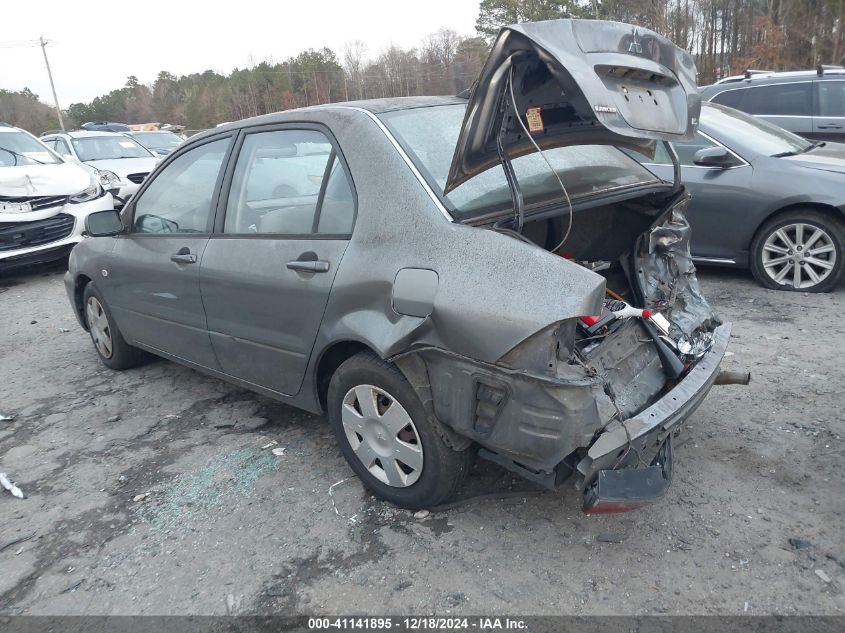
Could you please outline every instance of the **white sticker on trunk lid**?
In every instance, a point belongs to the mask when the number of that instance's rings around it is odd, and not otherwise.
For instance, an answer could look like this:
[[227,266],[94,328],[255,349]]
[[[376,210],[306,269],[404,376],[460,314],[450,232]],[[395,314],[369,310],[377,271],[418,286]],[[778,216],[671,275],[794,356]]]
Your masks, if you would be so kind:
[[527,109],[526,116],[529,131],[533,133],[536,132],[542,132],[544,128],[541,112],[541,107],[535,106]]

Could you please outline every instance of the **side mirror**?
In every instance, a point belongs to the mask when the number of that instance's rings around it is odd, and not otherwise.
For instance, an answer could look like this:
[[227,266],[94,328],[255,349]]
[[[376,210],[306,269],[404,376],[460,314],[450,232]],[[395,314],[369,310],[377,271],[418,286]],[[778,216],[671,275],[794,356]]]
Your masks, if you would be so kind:
[[698,166],[707,167],[712,167],[725,168],[731,165],[732,158],[729,152],[723,147],[716,146],[701,149],[696,152],[693,157],[693,163]]
[[85,228],[89,236],[96,237],[101,237],[118,235],[124,231],[124,226],[119,212],[115,210],[107,210],[90,213],[85,220]]

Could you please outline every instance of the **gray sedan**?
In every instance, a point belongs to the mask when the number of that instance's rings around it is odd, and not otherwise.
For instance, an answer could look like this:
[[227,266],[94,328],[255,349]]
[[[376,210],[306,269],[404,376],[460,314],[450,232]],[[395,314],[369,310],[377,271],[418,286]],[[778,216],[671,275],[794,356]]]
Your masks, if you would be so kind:
[[[682,166],[682,180],[692,196],[688,217],[693,230],[692,254],[699,263],[749,268],[760,283],[770,288],[816,292],[830,291],[842,280],[845,267],[845,144],[820,141],[812,142],[767,122],[724,106],[705,103],[702,107],[699,128],[693,140],[672,143]],[[672,173],[671,157],[661,145],[654,158],[638,157],[658,176],[669,178]]]
[[587,512],[631,510],[662,495],[672,478],[672,436],[703,400],[716,378],[731,332],[703,298],[690,259],[686,193],[678,180],[665,183],[613,145],[653,149],[655,142],[691,138],[698,112],[692,58],[657,34],[616,23],[562,20],[503,29],[471,98],[406,98],[328,105],[246,119],[193,137],[164,160],[122,212],[93,214],[86,225],[90,237],[73,250],[65,280],[71,305],[105,365],[127,370],[150,352],[312,412],[326,413],[344,457],[366,485],[381,497],[410,508],[438,505],[457,491],[476,453],[549,488],[576,474]]

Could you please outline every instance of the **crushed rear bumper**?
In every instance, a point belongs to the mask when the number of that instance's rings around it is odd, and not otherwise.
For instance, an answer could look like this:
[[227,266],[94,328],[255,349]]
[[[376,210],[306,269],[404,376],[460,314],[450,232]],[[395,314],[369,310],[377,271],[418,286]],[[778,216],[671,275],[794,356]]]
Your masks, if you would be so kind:
[[[593,443],[575,468],[582,477],[581,486],[585,493],[584,512],[605,512],[629,510],[651,502],[663,495],[671,481],[672,464],[671,433],[698,408],[716,380],[730,337],[731,323],[726,323],[716,328],[711,348],[676,386],[645,410],[623,422],[610,425]],[[638,463],[642,453],[652,453],[656,448],[658,452],[647,468],[629,467],[635,459]]]

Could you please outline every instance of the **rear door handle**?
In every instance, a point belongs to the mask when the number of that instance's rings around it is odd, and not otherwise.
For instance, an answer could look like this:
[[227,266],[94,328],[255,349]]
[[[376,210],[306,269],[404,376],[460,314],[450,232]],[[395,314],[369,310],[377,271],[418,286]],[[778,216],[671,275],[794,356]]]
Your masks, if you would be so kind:
[[330,264],[328,261],[320,260],[295,260],[287,263],[286,266],[289,269],[301,272],[320,273],[324,273],[328,272],[330,268]]
[[819,124],[816,126],[820,129],[842,129],[843,125],[836,123],[827,123],[825,124]]
[[176,263],[183,264],[195,263],[197,260],[197,256],[189,251],[187,248],[184,248],[175,254],[171,255],[170,260]]

